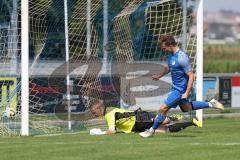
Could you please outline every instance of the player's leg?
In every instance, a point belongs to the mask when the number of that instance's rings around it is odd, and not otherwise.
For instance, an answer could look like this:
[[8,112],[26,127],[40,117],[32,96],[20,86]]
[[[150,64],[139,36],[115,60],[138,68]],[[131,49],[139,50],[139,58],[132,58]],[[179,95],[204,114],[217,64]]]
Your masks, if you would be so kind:
[[159,126],[155,131],[155,133],[165,133],[169,132],[168,127],[169,126]]
[[178,91],[174,90],[173,91],[169,93],[168,97],[165,99],[164,104],[163,103],[160,107],[160,111],[158,115],[156,117],[154,121],[154,123],[152,127],[153,129],[157,129],[160,124],[162,124],[167,121],[166,117],[167,113],[168,112],[170,108],[176,108],[179,103],[181,99],[181,95]]
[[209,102],[197,101],[188,102],[186,99],[182,99],[180,103],[181,103],[180,106],[181,110],[184,112],[188,112],[188,111],[201,109],[210,108],[212,107],[217,109],[224,110],[224,106],[219,102],[216,100],[214,100],[214,99]]
[[219,109],[220,110],[224,110],[224,105],[217,101],[218,100],[213,99],[210,101],[209,102],[213,108]]
[[168,132],[178,132],[188,127],[192,126],[196,126],[195,123],[194,123],[190,121],[186,122],[181,122],[175,123],[171,125],[169,125],[167,129],[168,129]]
[[194,117],[192,121],[180,122],[175,123],[167,126],[159,126],[155,131],[155,133],[165,133],[170,132],[170,133],[174,132],[178,132],[188,127],[192,126],[203,127],[199,124],[203,124],[195,118]]
[[169,133],[178,132],[186,128],[192,126],[196,126],[191,122],[178,122],[180,123],[176,123],[166,126],[159,126],[155,131],[155,133]]
[[181,99],[179,103],[180,109],[184,112],[188,112],[194,110],[202,109],[207,108],[211,107],[210,106],[208,102],[204,102],[196,101],[190,102],[186,99]]
[[158,126],[164,122],[165,122],[166,125],[166,116],[169,109],[169,107],[165,104],[161,104],[160,106],[160,110],[158,115],[155,117],[154,122],[152,126],[152,127],[154,130],[158,128]]
[[167,99],[166,99],[164,104],[161,104],[159,114],[155,117],[154,122],[151,128],[150,129],[140,133],[139,135],[145,138],[152,136],[157,128],[158,128],[161,123],[162,125],[165,120],[166,122],[166,117],[167,113],[170,108],[176,108],[176,107],[181,99],[181,94],[177,91],[173,91],[168,95]]
[[165,120],[166,122],[166,116],[167,112],[169,109],[165,104],[161,104],[159,113],[155,118],[152,126],[148,129],[143,132],[141,132],[138,134],[142,137],[146,138],[152,136],[157,128],[158,128],[160,124],[164,123]]

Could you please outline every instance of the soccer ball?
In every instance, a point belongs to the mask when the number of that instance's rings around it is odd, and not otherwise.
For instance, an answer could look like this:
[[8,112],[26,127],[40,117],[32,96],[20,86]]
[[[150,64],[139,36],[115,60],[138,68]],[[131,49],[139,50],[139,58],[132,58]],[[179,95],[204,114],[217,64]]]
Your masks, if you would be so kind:
[[13,118],[15,115],[16,114],[14,109],[12,108],[7,107],[5,111],[5,116],[9,118]]

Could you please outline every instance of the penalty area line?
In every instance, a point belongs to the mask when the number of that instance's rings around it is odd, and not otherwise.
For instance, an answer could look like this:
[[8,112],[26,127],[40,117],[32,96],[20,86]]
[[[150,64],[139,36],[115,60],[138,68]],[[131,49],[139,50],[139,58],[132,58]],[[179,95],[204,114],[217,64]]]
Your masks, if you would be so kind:
[[61,133],[51,134],[37,135],[31,136],[34,137],[51,137],[56,136],[69,135],[81,134],[85,134],[89,132],[87,132],[83,131],[85,132],[81,131],[83,132],[79,132],[65,133]]
[[197,146],[205,145],[209,145],[224,146],[236,146],[240,145],[240,142],[225,142],[227,143],[221,142],[223,143],[218,142],[206,143],[201,143],[195,142],[197,143],[191,143],[191,145],[199,145]]

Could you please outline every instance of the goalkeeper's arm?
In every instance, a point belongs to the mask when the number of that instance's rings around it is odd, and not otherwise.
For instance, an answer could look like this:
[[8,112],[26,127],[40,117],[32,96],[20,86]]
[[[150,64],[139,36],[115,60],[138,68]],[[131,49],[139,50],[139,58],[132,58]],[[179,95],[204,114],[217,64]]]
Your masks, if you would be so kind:
[[109,128],[108,130],[104,131],[100,130],[102,129],[96,128],[94,128],[90,130],[90,135],[105,135],[105,134],[107,135],[111,135],[116,133],[116,132],[115,128]]
[[109,135],[117,133],[116,132],[115,126],[111,126],[111,128],[110,126],[108,130],[106,130],[106,134]]

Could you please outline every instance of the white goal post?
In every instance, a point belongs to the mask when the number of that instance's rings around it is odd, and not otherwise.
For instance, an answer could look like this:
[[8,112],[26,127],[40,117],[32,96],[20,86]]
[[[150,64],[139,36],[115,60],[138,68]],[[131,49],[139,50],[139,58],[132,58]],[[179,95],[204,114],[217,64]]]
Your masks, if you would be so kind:
[[[196,69],[196,100],[198,101],[202,101],[203,99],[203,0],[198,0],[197,20],[197,53],[196,62],[197,60]],[[196,111],[196,115],[200,121],[203,121],[203,111],[202,109]]]
[[21,28],[21,43],[21,69],[21,135],[24,136],[28,136],[29,134],[29,11],[29,4],[28,0],[22,0],[21,3],[21,21],[22,19]]

